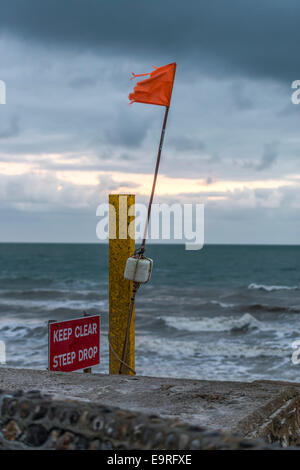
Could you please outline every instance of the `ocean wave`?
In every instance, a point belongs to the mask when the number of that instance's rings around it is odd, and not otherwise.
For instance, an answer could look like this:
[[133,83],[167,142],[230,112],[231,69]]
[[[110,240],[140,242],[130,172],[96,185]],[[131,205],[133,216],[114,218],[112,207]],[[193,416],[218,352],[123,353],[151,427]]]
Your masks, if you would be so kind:
[[[8,276],[4,275],[0,275],[1,285],[2,286],[10,288],[12,287],[28,288],[30,289],[37,286],[43,288],[49,288],[49,287],[60,290],[61,289],[99,289],[100,285],[100,280],[76,279],[64,278],[66,279],[61,279],[38,276],[28,276],[12,275]],[[102,280],[102,285],[107,286],[107,281],[103,282]]]
[[223,308],[231,308],[235,307],[235,304],[222,302],[217,300],[212,300],[208,303],[212,304],[217,305]]
[[34,315],[47,314],[49,316],[62,313],[69,314],[86,311],[96,311],[100,309],[102,310],[107,308],[107,302],[103,301],[98,301],[94,302],[90,301],[80,301],[70,300],[60,301],[24,300],[18,299],[20,300],[1,299],[0,304],[0,313],[9,314],[23,313],[24,315],[31,313]]
[[168,316],[164,317],[159,317],[167,326],[181,331],[196,332],[245,332],[256,329],[261,330],[269,329],[264,324],[249,313],[246,313],[240,317],[204,317],[196,319],[189,319],[185,317]]
[[290,309],[289,307],[274,305],[262,304],[259,303],[255,304],[251,304],[246,306],[248,310],[250,310],[254,312],[264,311],[274,313],[284,313],[290,311]]
[[[47,332],[47,322],[42,322],[38,323],[35,321],[30,321],[26,320],[26,322],[15,321],[7,320],[0,322],[0,339],[5,340],[20,340],[25,342],[29,339],[37,339],[46,338]],[[30,352],[30,346],[29,349]]]
[[267,357],[285,357],[290,355],[290,349],[279,346],[273,346],[261,344],[257,345],[249,345],[246,343],[227,342],[219,343],[202,343],[196,340],[188,341],[176,340],[164,338],[160,338],[146,335],[137,335],[136,340],[136,351],[139,356],[148,356],[150,361],[153,361],[152,354],[149,358],[149,353],[164,357],[171,357],[176,359],[189,358],[199,359],[199,357],[222,358],[230,358],[235,359],[244,358]]
[[298,290],[299,288],[298,286],[294,286],[276,285],[268,285],[252,283],[250,285],[249,283],[248,289],[253,290],[263,290],[269,292],[281,290]]
[[65,289],[27,289],[23,290],[0,290],[0,299],[13,299],[12,302],[16,299],[20,299],[36,301],[42,301],[55,299],[56,300],[60,299],[69,300],[102,300],[107,297],[106,292],[102,288],[102,293],[94,290],[78,290],[74,291]]

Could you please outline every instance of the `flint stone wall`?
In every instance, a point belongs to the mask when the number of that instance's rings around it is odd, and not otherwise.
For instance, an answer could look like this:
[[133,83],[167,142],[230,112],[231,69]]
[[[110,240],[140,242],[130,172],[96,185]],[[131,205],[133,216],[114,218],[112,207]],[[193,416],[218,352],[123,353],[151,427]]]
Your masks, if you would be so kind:
[[103,406],[95,403],[55,398],[37,391],[32,391],[25,393],[18,391],[14,393],[0,391],[0,449],[44,449],[69,450],[76,449],[105,450],[146,449],[160,450],[227,449],[266,449],[272,447],[262,440],[251,440],[226,432],[208,430],[202,427],[192,426],[175,420],[163,419],[158,416],[126,411],[119,408]]

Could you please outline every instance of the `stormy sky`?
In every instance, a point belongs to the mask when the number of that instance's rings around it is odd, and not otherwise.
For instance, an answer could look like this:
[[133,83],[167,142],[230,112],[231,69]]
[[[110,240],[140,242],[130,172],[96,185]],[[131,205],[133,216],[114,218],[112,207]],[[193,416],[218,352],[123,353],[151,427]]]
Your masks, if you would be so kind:
[[162,107],[140,104],[128,105],[128,94],[132,89],[131,73],[147,73],[155,66],[177,61],[177,70],[155,203],[205,203],[205,243],[298,243],[300,232],[300,107],[291,103],[291,83],[299,78],[300,6],[299,1],[259,0],[189,0],[185,2],[177,0],[3,0],[0,10],[0,79],[7,83],[6,105],[0,105],[0,210],[1,224],[0,241],[51,242],[96,242],[97,206],[106,201],[110,192],[134,192],[138,203],[147,201],[164,111]]

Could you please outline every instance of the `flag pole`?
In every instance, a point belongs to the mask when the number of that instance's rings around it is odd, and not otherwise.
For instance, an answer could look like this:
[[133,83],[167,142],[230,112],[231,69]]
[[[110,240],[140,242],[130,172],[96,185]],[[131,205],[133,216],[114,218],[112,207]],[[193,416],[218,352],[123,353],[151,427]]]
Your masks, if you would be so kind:
[[[148,206],[148,211],[145,226],[142,244],[137,252],[140,256],[145,252],[145,247],[147,234],[150,218],[151,213],[151,209],[155,191],[156,184],[159,168],[165,132],[169,110],[169,106],[166,106],[159,145],[158,150],[155,169],[152,187],[150,198]],[[122,358],[120,364],[119,374],[122,374],[123,365],[127,366],[125,361],[127,352],[129,336],[130,327],[131,319],[135,302],[136,293],[139,287],[139,283],[133,282],[133,291],[131,301],[130,311],[128,321],[124,345],[122,354]]]
[[145,251],[145,247],[148,228],[149,225],[151,212],[152,204],[154,196],[156,184],[159,168],[161,158],[161,154],[164,141],[164,138],[167,121],[169,110],[169,106],[166,106],[164,118],[162,128],[159,146],[158,150],[156,163],[153,182],[152,187],[148,208],[147,218],[146,220],[143,238],[141,246],[139,250],[138,251],[139,254],[143,254]]

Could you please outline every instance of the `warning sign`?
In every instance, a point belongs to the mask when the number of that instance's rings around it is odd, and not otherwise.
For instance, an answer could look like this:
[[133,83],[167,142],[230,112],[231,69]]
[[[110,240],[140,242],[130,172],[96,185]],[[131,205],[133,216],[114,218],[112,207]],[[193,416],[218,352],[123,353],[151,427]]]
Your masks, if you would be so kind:
[[58,322],[53,322],[49,323],[48,340],[48,358],[49,370],[54,371],[58,371],[69,372],[91,367],[100,363],[100,315],[92,316]]

